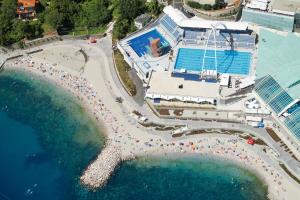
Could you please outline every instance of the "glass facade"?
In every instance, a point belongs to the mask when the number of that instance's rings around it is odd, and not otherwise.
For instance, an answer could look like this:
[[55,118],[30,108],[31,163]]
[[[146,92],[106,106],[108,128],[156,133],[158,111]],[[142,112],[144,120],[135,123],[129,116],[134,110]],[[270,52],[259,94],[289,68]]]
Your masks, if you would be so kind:
[[287,106],[291,103],[293,102],[293,100],[291,96],[290,95],[289,96],[287,92],[283,90],[282,92],[281,92],[269,102],[270,107],[274,110],[274,112],[278,113],[280,112]]
[[246,8],[244,8],[242,14],[242,21],[244,21],[253,23],[270,28],[292,32],[294,27],[294,18],[293,16],[289,16],[272,13],[267,12],[263,11],[254,10]]
[[292,113],[285,121],[286,126],[287,126],[292,133],[298,138],[300,139],[300,107]]
[[[255,90],[258,95],[269,105],[276,114],[280,113],[287,106],[295,100],[276,82],[272,76],[268,75],[257,80],[256,84],[255,85]],[[300,139],[300,106],[297,106],[297,108],[291,112],[289,116],[284,121],[288,129],[299,139]]]
[[255,86],[255,90],[258,95],[269,105],[276,114],[280,113],[283,109],[291,103],[293,102],[293,98],[276,82],[272,76],[268,75],[258,80]]

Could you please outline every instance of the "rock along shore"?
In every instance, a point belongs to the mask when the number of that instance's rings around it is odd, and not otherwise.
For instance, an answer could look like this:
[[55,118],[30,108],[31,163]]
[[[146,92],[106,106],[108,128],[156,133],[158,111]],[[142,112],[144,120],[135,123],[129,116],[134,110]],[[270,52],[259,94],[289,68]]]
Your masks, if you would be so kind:
[[208,135],[190,137],[172,141],[167,141],[159,135],[149,134],[147,129],[143,129],[139,126],[133,123],[127,112],[122,112],[113,104],[115,100],[110,92],[113,88],[112,80],[103,78],[102,76],[95,76],[95,74],[101,74],[102,67],[94,67],[96,62],[92,62],[91,67],[87,67],[87,69],[83,75],[69,72],[68,68],[51,64],[42,59],[35,57],[28,56],[12,60],[5,66],[10,68],[23,69],[54,81],[58,85],[66,89],[73,94],[85,105],[89,108],[97,120],[104,123],[109,140],[106,147],[97,158],[85,170],[80,180],[82,184],[87,186],[92,189],[96,189],[105,185],[110,177],[121,162],[123,160],[131,159],[137,156],[144,156],[153,155],[166,156],[166,154],[175,152],[183,155],[189,153],[203,155],[215,155],[227,158],[230,160],[237,160],[246,166],[252,167],[264,177],[269,189],[270,199],[283,200],[299,200],[299,186],[289,180],[284,173],[274,161],[267,155],[263,153],[258,145],[250,146],[245,144],[245,141],[239,138],[220,137],[219,135],[208,136]]
[[121,155],[121,148],[118,146],[111,144],[113,143],[108,143],[107,145],[102,151],[95,161],[91,163],[88,167],[84,172],[80,179],[82,183],[83,184],[93,189],[95,189],[104,186],[107,182],[110,177],[114,172],[115,168],[120,164],[122,160]]

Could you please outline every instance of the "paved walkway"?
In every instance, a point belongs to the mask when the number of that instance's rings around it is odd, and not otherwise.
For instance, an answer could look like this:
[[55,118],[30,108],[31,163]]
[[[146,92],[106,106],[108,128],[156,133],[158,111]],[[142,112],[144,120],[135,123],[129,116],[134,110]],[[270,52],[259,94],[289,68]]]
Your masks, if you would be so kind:
[[113,63],[112,59],[111,40],[110,35],[102,40],[100,44],[101,48],[106,49],[105,53],[108,58],[110,75],[111,77],[112,75],[113,83],[110,84],[115,84],[117,88],[119,88],[118,94],[112,94],[115,96],[121,96],[124,100],[123,104],[124,108],[124,112],[132,112],[133,110],[137,110],[145,116],[151,121],[159,124],[170,125],[186,125],[190,128],[195,129],[204,129],[209,128],[222,129],[226,129],[239,130],[254,135],[263,140],[279,155],[278,160],[287,165],[290,170],[300,179],[300,163],[291,157],[289,153],[285,152],[283,148],[280,147],[279,143],[275,142],[270,136],[265,129],[254,128],[250,126],[242,124],[234,123],[215,122],[201,121],[184,120],[172,119],[164,119],[160,118],[153,114],[152,110],[145,104],[141,105],[135,102],[127,93],[123,88],[115,72]]
[[[261,129],[253,128],[243,124],[232,123],[216,122],[211,122],[199,120],[199,121],[186,120],[170,119],[162,119],[153,114],[151,110],[147,105],[143,104],[139,104],[132,99],[123,88],[115,72],[114,66],[112,58],[112,48],[111,37],[109,33],[108,36],[98,41],[98,43],[90,47],[87,45],[87,41],[73,41],[64,41],[65,44],[69,44],[76,45],[83,48],[92,59],[99,60],[99,52],[105,56],[105,58],[102,58],[104,63],[105,69],[101,69],[101,75],[104,81],[109,83],[111,86],[110,95],[115,98],[118,97],[122,97],[124,100],[120,108],[123,113],[129,113],[135,110],[139,111],[151,121],[157,123],[167,125],[188,125],[189,128],[196,129],[229,129],[238,130],[255,135],[263,140],[276,152],[279,154],[278,160],[286,164],[286,165],[294,174],[300,178],[300,164],[294,159],[269,136],[265,129]],[[151,131],[147,131],[150,133],[155,134]],[[96,47],[99,51],[95,51]],[[136,121],[136,126],[139,126]]]

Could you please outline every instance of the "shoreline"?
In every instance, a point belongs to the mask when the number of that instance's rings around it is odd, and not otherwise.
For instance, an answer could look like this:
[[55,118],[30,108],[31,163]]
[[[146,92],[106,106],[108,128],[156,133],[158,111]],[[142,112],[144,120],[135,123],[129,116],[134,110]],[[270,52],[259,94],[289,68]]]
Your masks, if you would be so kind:
[[[42,68],[38,68],[25,66],[27,62],[23,63],[12,63],[17,61],[15,60],[9,62],[13,64],[7,68],[19,70],[23,70],[25,72],[33,73],[40,77],[44,78],[53,82],[56,86],[64,88],[68,92],[76,97],[81,105],[91,114],[91,118],[95,119],[98,124],[101,128],[98,130],[103,130],[103,135],[105,135],[105,145],[110,141],[114,141],[117,145],[116,137],[118,141],[118,138],[115,133],[112,132],[114,129],[104,122],[97,114],[94,110],[96,105],[91,104],[91,99],[77,91],[73,88],[69,86],[63,80],[59,80],[55,75],[48,74],[48,69],[44,73]],[[123,160],[127,160],[132,159],[136,157],[140,157],[157,156],[163,159],[166,155],[170,154],[170,155],[174,154],[180,157],[183,157],[190,154],[198,158],[207,155],[213,157],[217,156],[211,153],[212,149],[209,149],[207,153],[196,152],[192,153],[184,153],[180,151],[176,152],[176,149],[172,148],[160,149],[162,148],[156,146],[157,153],[155,150],[146,150],[149,152],[144,152],[138,149],[133,148],[132,151],[127,149],[122,154]],[[255,166],[248,165],[247,163],[242,164],[244,162],[236,163],[234,162],[237,160],[229,156],[227,159],[221,156],[218,156],[222,159],[227,160],[235,164],[241,164],[240,166],[247,169],[250,169],[250,171],[259,176],[268,187],[268,193],[273,197],[269,199],[277,199],[275,193],[271,190],[273,185],[269,178],[267,178],[267,174],[261,173],[260,170],[256,169]],[[186,142],[193,139],[192,137],[179,140]],[[125,140],[125,145],[120,145],[124,148],[129,148]],[[135,138],[131,138],[127,140],[133,142]],[[219,136],[215,135],[211,138],[216,138]],[[114,122],[114,118],[108,121]],[[102,114],[102,117],[106,119],[105,115]],[[169,142],[163,141],[162,144],[165,143],[166,144]],[[204,136],[204,138],[209,138],[209,136]],[[36,65],[37,58],[35,61],[34,65]],[[156,139],[161,137],[155,136]],[[62,72],[67,74],[69,72]],[[129,134],[128,137],[132,137]],[[186,148],[190,150],[190,147]],[[91,161],[92,164],[95,161]],[[62,69],[58,71],[63,71]],[[110,128],[112,131],[110,132]],[[175,142],[178,143],[178,141]]]
[[53,77],[45,75],[45,74],[35,70],[26,69],[21,67],[22,68],[15,66],[9,66],[9,68],[3,70],[9,71],[7,70],[12,70],[24,73],[28,75],[34,74],[33,75],[37,78],[39,78],[57,87],[65,92],[69,93],[69,94],[83,109],[88,115],[88,116],[93,122],[97,127],[97,129],[102,133],[99,133],[100,137],[104,137],[104,145],[105,147],[108,137],[106,127],[106,126],[102,121],[97,119],[94,115],[93,111],[89,105],[87,103],[84,96],[76,94],[76,93],[69,88],[61,84],[56,80]]
[[[209,153],[207,152],[203,153],[195,152],[197,153],[185,152],[186,153],[178,152],[165,152],[163,155],[160,151],[160,153],[155,153],[144,155],[139,155],[134,158],[137,159],[142,158],[149,159],[147,158],[174,160],[187,159],[191,159],[195,161],[210,161],[223,162],[234,165],[247,171],[248,171],[258,178],[267,188],[267,195],[269,200],[275,200],[277,199],[275,194],[274,193],[271,189],[272,185],[269,179],[267,178],[265,172],[264,174],[262,170],[260,170],[256,167],[246,162],[247,161],[243,162],[235,157],[226,156],[221,154]],[[206,137],[205,134],[204,137]]]
[[[262,173],[254,167],[252,167],[236,160],[227,158],[222,156],[205,154],[205,155],[194,154],[190,153],[184,155],[176,153],[170,153],[164,156],[160,155],[156,155],[144,156],[136,157],[135,159],[145,158],[146,159],[152,159],[175,160],[183,160],[188,159],[186,160],[201,161],[199,162],[206,161],[221,162],[229,164],[245,170],[249,172],[255,176],[267,187],[267,192],[269,187],[269,186],[268,182]],[[272,198],[269,198],[270,193],[268,193],[268,198],[270,199]]]
[[[46,80],[47,81],[49,81],[58,87],[60,87],[68,92],[75,97],[78,101],[89,114],[96,122],[99,122],[103,124],[102,128],[100,124],[97,126],[103,130],[103,135],[105,138],[105,142],[104,149],[109,139],[107,132],[104,132],[107,130],[106,126],[101,120],[97,120],[94,113],[89,105],[86,101],[85,97],[81,95],[77,94],[68,87],[64,85],[59,83],[55,78],[44,73],[40,71],[35,70],[31,70],[35,68],[30,67],[14,66],[9,66],[9,68],[22,71],[26,73],[32,73]],[[179,158],[189,156],[201,158],[202,155],[190,153],[185,154],[173,152],[165,152],[165,154],[164,155],[160,152],[156,153],[148,154],[145,155],[127,156],[121,160],[123,161],[134,159],[140,157],[151,157],[151,156],[160,158],[164,158],[167,156],[174,156]],[[261,179],[267,185],[268,189],[268,197],[270,194],[269,190],[270,186],[270,185],[266,179],[264,175],[263,175],[256,169],[245,164],[244,165],[237,161],[233,159],[226,159],[225,157],[212,155],[211,154],[207,154],[203,156],[212,157],[222,160],[227,160],[228,162],[232,162],[232,163],[251,171]],[[89,165],[86,169],[95,161],[93,160],[92,160]],[[96,188],[92,187],[90,188],[94,189]],[[119,165],[121,164],[120,162]]]
[[204,154],[198,155],[200,154],[186,153],[188,154],[172,153],[168,153],[170,154],[162,155],[155,155],[139,156],[134,159],[139,159],[143,158],[148,159],[152,159],[181,160],[186,160],[184,159],[190,160],[190,159],[194,161],[209,161],[222,162],[234,165],[239,167],[248,171],[254,175],[260,180],[268,187],[269,187],[267,183],[268,182],[262,173],[254,167],[247,165],[244,163],[234,159],[230,159],[226,157],[218,155]]

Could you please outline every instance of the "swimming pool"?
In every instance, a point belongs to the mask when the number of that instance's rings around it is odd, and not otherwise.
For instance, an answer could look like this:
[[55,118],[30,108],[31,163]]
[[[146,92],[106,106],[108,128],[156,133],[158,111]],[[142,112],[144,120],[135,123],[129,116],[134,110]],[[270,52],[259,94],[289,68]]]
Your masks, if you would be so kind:
[[[251,58],[251,52],[242,52],[231,50],[222,50],[224,51],[217,50],[217,62],[218,70],[217,68],[218,73],[224,73],[244,75],[248,75],[250,66]],[[175,70],[186,69],[184,70],[191,71],[199,72],[202,70],[202,66],[203,58],[205,50],[204,49],[200,49],[180,48],[177,57],[175,65]],[[207,50],[204,68],[206,70],[215,70],[215,50]]]
[[153,29],[153,30],[146,33],[128,41],[129,46],[134,50],[139,57],[140,57],[146,54],[151,54],[150,51],[150,42],[154,39],[155,39],[159,38],[163,47],[169,47],[169,42],[155,29]]

